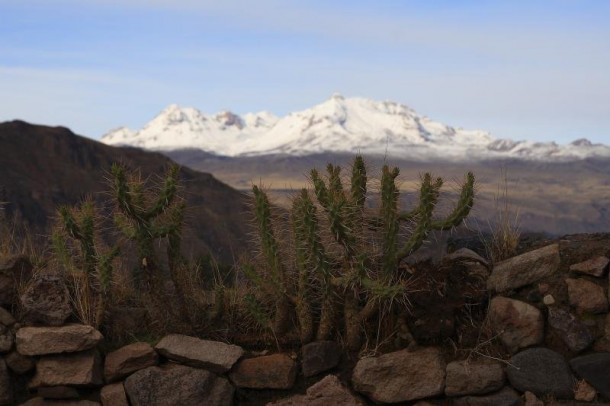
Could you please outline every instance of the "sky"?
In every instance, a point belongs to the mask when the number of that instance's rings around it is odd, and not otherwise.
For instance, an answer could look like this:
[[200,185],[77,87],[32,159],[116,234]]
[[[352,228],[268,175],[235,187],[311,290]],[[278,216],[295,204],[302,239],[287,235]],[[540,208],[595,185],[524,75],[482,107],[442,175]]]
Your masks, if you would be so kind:
[[487,130],[495,137],[554,141],[563,144],[582,137],[610,145],[610,1],[604,0],[400,0],[298,0],[217,0],[0,0],[0,121],[19,119],[41,124],[67,126],[77,133],[94,138],[122,125],[139,129],[172,102],[211,114],[226,109],[240,114],[265,110],[280,116],[324,102],[334,93],[402,103],[431,118],[456,127]]

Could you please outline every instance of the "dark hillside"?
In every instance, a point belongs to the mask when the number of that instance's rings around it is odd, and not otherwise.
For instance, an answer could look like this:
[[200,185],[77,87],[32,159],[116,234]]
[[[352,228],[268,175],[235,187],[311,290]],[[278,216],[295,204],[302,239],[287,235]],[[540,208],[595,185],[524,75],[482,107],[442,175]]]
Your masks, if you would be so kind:
[[[44,234],[49,232],[56,209],[61,204],[75,204],[87,195],[93,195],[97,201],[107,201],[110,197],[105,193],[109,188],[106,177],[113,162],[125,163],[129,168],[140,168],[144,178],[154,175],[162,175],[171,161],[163,155],[130,148],[111,147],[75,134],[66,128],[34,125],[19,121],[0,123],[0,201],[6,202],[5,207],[7,215],[17,219],[33,233]],[[198,253],[209,249],[225,261],[231,260],[233,251],[238,252],[245,248],[247,234],[245,217],[247,197],[216,179],[210,174],[182,168],[181,177],[183,188],[182,195],[186,198],[189,209],[187,217],[186,239],[191,250],[195,248]]]

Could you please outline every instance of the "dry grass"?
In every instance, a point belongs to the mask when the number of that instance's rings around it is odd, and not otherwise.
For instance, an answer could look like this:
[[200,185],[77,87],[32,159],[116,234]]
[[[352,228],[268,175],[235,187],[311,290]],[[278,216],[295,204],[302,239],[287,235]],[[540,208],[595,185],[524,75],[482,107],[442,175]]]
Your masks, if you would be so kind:
[[509,183],[506,170],[502,169],[502,182],[498,184],[497,191],[494,197],[495,212],[493,218],[488,220],[488,224],[490,231],[490,237],[483,240],[489,258],[494,263],[510,258],[516,254],[521,233],[520,228],[520,212],[519,208],[513,205],[509,196]]

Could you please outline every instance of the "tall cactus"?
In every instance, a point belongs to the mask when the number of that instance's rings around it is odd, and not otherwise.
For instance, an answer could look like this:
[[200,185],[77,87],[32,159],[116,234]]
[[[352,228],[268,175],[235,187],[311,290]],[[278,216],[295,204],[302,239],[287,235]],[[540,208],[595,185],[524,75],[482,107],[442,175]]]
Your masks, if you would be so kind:
[[[400,212],[398,206],[400,194],[396,181],[400,170],[384,165],[382,169],[379,210],[377,215],[372,215],[365,209],[367,196],[367,171],[362,157],[357,156],[353,164],[349,191],[343,187],[340,167],[329,164],[327,168],[328,175],[324,179],[315,168],[310,174],[314,195],[326,218],[326,223],[322,222],[308,191],[304,188],[293,202],[291,215],[296,263],[296,291],[292,293],[286,281],[291,270],[282,260],[279,245],[274,237],[268,199],[258,187],[253,187],[256,205],[256,215],[263,253],[271,273],[269,280],[250,269],[250,279],[269,286],[268,291],[275,290],[277,298],[292,298],[282,303],[286,305],[294,304],[299,324],[301,341],[306,342],[313,337],[317,318],[317,339],[329,339],[337,326],[338,297],[343,303],[343,333],[349,348],[356,349],[360,346],[363,323],[377,312],[381,303],[408,293],[399,270],[400,263],[419,248],[432,230],[445,230],[459,225],[469,213],[474,201],[474,174],[468,173],[455,208],[444,219],[434,216],[443,181],[428,174],[422,177],[418,204],[409,211]],[[380,245],[379,253],[367,235],[371,228],[378,231]],[[328,224],[332,240],[325,239],[320,230],[323,224]],[[313,303],[314,298],[320,298],[318,311]],[[405,230],[409,232],[407,237],[403,236]]]
[[[55,255],[75,277],[82,277],[85,283],[77,287],[80,291],[78,296],[82,298],[83,303],[78,306],[84,314],[80,316],[89,320],[85,320],[97,327],[102,322],[106,306],[106,299],[109,293],[112,280],[113,267],[112,263],[120,251],[117,245],[105,253],[99,253],[95,239],[95,206],[92,200],[86,200],[77,208],[70,208],[66,206],[62,206],[58,209],[60,226],[54,232],[52,238]],[[70,252],[68,240],[79,246],[80,257],[77,265]]]
[[154,247],[154,240],[169,237],[170,241],[168,250],[170,266],[177,264],[180,245],[179,240],[184,210],[184,205],[177,197],[177,187],[179,172],[179,167],[175,165],[170,166],[157,196],[153,196],[145,192],[144,183],[138,179],[129,180],[124,166],[114,164],[111,169],[113,194],[115,198],[117,210],[114,217],[115,223],[125,236],[136,244],[140,261],[139,271],[135,278],[146,284],[147,291],[153,292],[159,287],[160,265]]

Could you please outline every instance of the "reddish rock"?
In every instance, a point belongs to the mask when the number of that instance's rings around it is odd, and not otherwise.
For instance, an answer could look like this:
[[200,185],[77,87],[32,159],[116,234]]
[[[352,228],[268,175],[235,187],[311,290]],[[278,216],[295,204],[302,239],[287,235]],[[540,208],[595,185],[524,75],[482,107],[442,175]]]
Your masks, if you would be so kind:
[[103,406],[129,406],[129,405],[122,381],[121,382],[104,386],[100,393],[100,399]]
[[567,278],[566,282],[568,289],[569,303],[580,313],[602,313],[608,311],[608,300],[604,288],[596,284],[581,278],[577,279]]
[[165,337],[155,346],[155,350],[163,356],[171,360],[190,366],[206,369],[219,374],[229,371],[237,361],[242,356],[244,352],[242,348],[238,346],[226,344],[221,342],[205,340],[188,336],[176,334],[172,334]]
[[35,388],[46,386],[94,386],[101,385],[103,381],[102,376],[101,359],[96,350],[66,355],[50,355],[42,357],[38,362],[36,366],[36,374],[30,383],[30,387]]
[[591,275],[597,277],[603,277],[608,268],[608,266],[610,263],[610,259],[604,256],[598,256],[577,264],[570,265],[570,271]]
[[42,355],[84,351],[95,347],[103,338],[100,332],[91,326],[78,324],[73,324],[59,327],[24,327],[18,330],[16,336],[16,341],[17,351],[23,355]]
[[594,400],[597,395],[596,390],[584,380],[580,380],[576,382],[576,386],[574,392],[574,397],[576,401],[590,402]]
[[505,347],[513,353],[523,348],[541,343],[544,337],[544,320],[540,311],[536,308],[524,302],[499,296],[496,296],[491,302],[488,316],[493,330],[500,338]]
[[333,375],[328,375],[317,383],[308,388],[305,395],[297,395],[271,403],[266,406],[366,406],[366,403],[355,395],[347,388],[343,386],[337,377]]
[[107,382],[112,382],[123,378],[138,370],[143,369],[150,366],[154,366],[158,364],[158,356],[154,349],[148,343],[142,342],[138,342],[128,345],[108,354],[105,359],[104,372],[105,378]]
[[488,289],[499,293],[519,288],[523,286],[529,285],[554,274],[558,271],[560,264],[559,245],[553,244],[506,260],[495,265],[487,282]]
[[382,355],[378,357],[365,358],[358,361],[352,375],[352,382],[355,390],[367,396],[376,402],[394,403],[410,401],[441,395],[444,391],[446,366],[439,348],[428,347],[414,351],[403,350]]
[[290,389],[294,384],[297,373],[297,364],[288,356],[284,354],[274,354],[272,355],[244,359],[237,363],[229,377],[234,385],[239,387],[259,389]]

